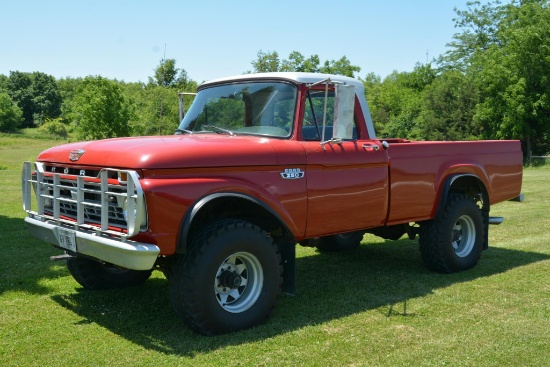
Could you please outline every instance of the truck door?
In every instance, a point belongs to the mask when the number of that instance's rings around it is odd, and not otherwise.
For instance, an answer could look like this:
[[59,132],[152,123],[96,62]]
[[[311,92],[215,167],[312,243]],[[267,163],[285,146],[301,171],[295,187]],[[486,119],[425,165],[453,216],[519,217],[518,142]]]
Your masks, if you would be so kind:
[[[378,142],[367,137],[366,129],[358,129],[356,124],[353,139],[337,143],[321,145],[322,127],[313,123],[313,119],[322,120],[322,109],[319,115],[313,116],[322,104],[315,101],[315,97],[324,99],[324,93],[312,93],[305,101],[304,117],[302,127],[302,142],[307,158],[306,171],[308,202],[306,237],[314,237],[384,225],[388,208],[388,155]],[[332,123],[328,117],[325,129],[325,142],[332,138]],[[356,102],[355,113],[355,121],[364,120],[357,118],[361,110]],[[330,109],[333,104],[329,100],[327,115],[330,116]]]

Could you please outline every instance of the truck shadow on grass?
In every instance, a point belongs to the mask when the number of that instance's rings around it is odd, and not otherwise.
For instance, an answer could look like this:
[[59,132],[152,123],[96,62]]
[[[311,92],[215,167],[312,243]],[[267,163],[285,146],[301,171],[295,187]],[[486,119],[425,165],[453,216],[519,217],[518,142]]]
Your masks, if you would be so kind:
[[148,280],[143,286],[112,291],[92,292],[81,290],[74,294],[53,296],[53,301],[83,317],[79,323],[95,323],[138,345],[163,353],[190,357],[225,347],[269,338],[310,326],[370,310],[379,310],[384,316],[415,316],[414,309],[407,309],[407,301],[430,294],[434,291],[451,285],[497,274],[522,266],[549,259],[550,255],[499,248],[491,248],[483,253],[478,267],[466,272],[448,275],[429,272],[422,264],[416,241],[400,240],[377,244],[364,244],[357,249],[348,252],[324,254],[313,253],[297,259],[298,290],[296,297],[286,296],[280,297],[277,307],[268,322],[252,329],[226,335],[207,337],[192,332],[176,317],[170,307],[168,282],[159,275]]
[[38,240],[31,236],[24,221],[18,218],[13,218],[0,215],[0,244],[2,251],[2,260],[0,260],[0,295],[9,291],[20,291],[31,294],[46,294],[50,293],[52,289],[46,285],[40,283],[42,279],[51,280],[57,278],[66,276],[67,273],[62,263],[52,265],[48,263],[48,258],[53,255],[57,255],[61,252],[46,244],[37,245]]

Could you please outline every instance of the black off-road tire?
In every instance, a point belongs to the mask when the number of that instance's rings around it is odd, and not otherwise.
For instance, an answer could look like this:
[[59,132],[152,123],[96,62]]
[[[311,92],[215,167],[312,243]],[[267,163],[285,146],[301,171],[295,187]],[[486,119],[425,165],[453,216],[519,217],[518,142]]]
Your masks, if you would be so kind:
[[83,257],[74,257],[67,260],[67,267],[69,272],[78,283],[88,290],[103,290],[120,288],[134,286],[142,284],[151,276],[152,270],[141,271],[122,268],[109,264],[99,262]]
[[479,260],[483,246],[484,232],[484,223],[481,210],[472,199],[463,194],[450,194],[442,212],[437,215],[433,220],[421,224],[421,231],[419,241],[421,256],[426,266],[432,270],[444,273],[455,273],[473,268]]
[[178,316],[193,330],[206,335],[215,335],[249,328],[262,323],[269,317],[275,305],[277,297],[281,292],[283,270],[279,250],[272,238],[261,228],[249,222],[235,219],[217,222],[202,230],[192,242],[186,255],[179,256],[172,264],[172,275],[169,280],[172,306]]
[[321,252],[329,252],[344,251],[351,250],[357,248],[360,244],[365,233],[361,231],[357,231],[322,237],[316,240],[315,247]]

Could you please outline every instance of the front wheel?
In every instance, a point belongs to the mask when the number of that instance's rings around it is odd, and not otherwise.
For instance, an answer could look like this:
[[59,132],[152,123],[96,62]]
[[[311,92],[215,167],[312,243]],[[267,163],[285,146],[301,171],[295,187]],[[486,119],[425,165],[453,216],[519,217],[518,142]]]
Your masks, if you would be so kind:
[[463,271],[474,267],[479,260],[483,246],[484,230],[483,216],[480,209],[472,199],[462,194],[451,194],[442,213],[438,213],[437,217],[421,225],[421,232],[419,242],[422,258],[429,269],[445,273],[451,273]]
[[265,231],[253,224],[239,220],[225,220],[216,223],[203,230],[192,242],[188,253],[174,262],[170,279],[171,301],[175,312],[194,330],[206,335],[214,335],[248,328],[264,322],[271,313],[282,285],[282,271],[281,258],[277,246]]

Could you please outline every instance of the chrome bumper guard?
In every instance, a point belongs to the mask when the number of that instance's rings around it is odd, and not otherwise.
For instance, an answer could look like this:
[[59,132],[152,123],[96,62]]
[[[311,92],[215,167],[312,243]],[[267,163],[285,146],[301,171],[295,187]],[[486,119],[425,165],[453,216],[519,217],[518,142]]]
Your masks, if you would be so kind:
[[[152,268],[160,251],[156,245],[128,240],[139,232],[141,224],[145,222],[146,212],[143,192],[137,172],[129,170],[102,169],[99,175],[99,179],[59,173],[45,173],[43,163],[24,162],[22,176],[23,208],[29,216],[25,220],[32,235],[46,242],[74,253],[86,255],[108,263],[135,270],[147,270]],[[112,230],[114,220],[120,222],[120,218],[113,218],[113,208],[117,202],[123,202],[126,210],[125,220],[127,224],[124,232]],[[124,185],[113,185],[108,182],[110,171],[125,175]],[[72,220],[62,213],[65,206],[75,207],[76,215]],[[36,197],[36,210],[32,209],[33,191]],[[61,192],[70,192],[70,197],[64,196]],[[89,197],[101,198],[95,201]],[[68,182],[76,185],[67,185]]]

